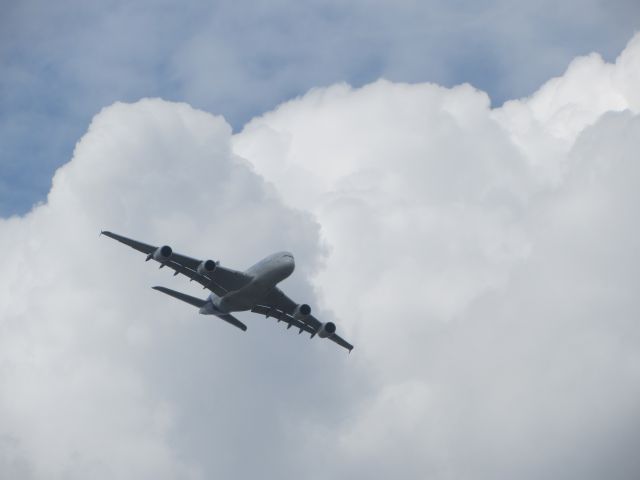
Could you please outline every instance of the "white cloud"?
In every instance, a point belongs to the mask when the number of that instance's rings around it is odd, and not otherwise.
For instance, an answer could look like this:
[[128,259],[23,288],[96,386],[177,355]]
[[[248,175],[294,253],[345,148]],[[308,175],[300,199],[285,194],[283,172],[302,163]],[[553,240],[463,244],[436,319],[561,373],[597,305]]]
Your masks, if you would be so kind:
[[[336,452],[344,461],[338,477],[363,469],[368,477],[387,478],[393,470],[409,477],[419,472],[437,478],[598,478],[605,471],[617,478],[635,478],[640,466],[626,445],[637,441],[640,363],[637,320],[640,308],[635,295],[639,282],[636,216],[638,174],[636,146],[640,125],[635,85],[639,74],[640,36],[636,36],[613,65],[593,55],[575,60],[564,75],[547,83],[533,96],[491,111],[486,95],[466,85],[447,90],[434,85],[407,85],[378,82],[356,90],[340,85],[314,91],[251,122],[234,140],[234,150],[252,162],[257,172],[273,182],[289,205],[300,205],[315,214],[330,252],[326,265],[313,280],[324,303],[331,306],[358,344],[357,366],[367,372],[375,386],[360,398],[359,414],[341,427]],[[327,432],[318,443],[327,442],[336,432]],[[409,411],[413,422],[402,421]]]
[[[77,146],[73,160],[57,172],[48,201],[23,218],[2,219],[0,241],[6,256],[0,281],[2,329],[0,344],[0,437],[14,447],[0,468],[2,478],[11,475],[16,461],[36,478],[198,478],[198,472],[207,473],[205,458],[192,459],[194,436],[203,433],[197,425],[183,432],[185,425],[201,417],[200,424],[218,439],[201,439],[215,454],[207,453],[221,473],[227,471],[239,444],[231,430],[246,435],[251,424],[236,423],[261,417],[263,412],[248,412],[239,398],[252,386],[233,386],[232,364],[241,372],[273,347],[255,327],[249,340],[221,323],[200,320],[195,312],[150,290],[148,286],[171,282],[176,289],[192,289],[187,282],[150,267],[140,256],[98,235],[101,228],[110,228],[143,240],[168,243],[189,254],[213,255],[228,264],[241,266],[283,246],[300,252],[312,269],[317,245],[316,225],[305,214],[285,209],[268,187],[229,151],[230,128],[223,120],[180,104],[169,104],[159,100],[145,100],[133,105],[116,104],[100,113]],[[264,368],[280,367],[287,357],[263,360]],[[265,328],[277,341],[284,341],[283,332]],[[301,278],[296,292],[311,295]],[[265,393],[262,401],[270,408],[276,398]],[[198,405],[198,396],[209,399],[211,406]],[[182,453],[180,441],[188,445]],[[215,393],[224,399],[210,398]]]
[[99,2],[24,0],[5,5],[0,22],[0,145],[0,215],[26,212],[35,202],[44,199],[54,170],[68,160],[74,143],[84,131],[91,117],[104,105],[152,96],[187,102],[199,108],[220,113],[237,129],[251,117],[311,88],[345,80],[358,86],[381,78],[411,82],[431,81],[449,85],[467,81],[490,92],[494,104],[532,91],[543,80],[558,73],[576,55],[596,49],[609,59],[633,32],[640,4],[633,0],[577,0],[558,3],[546,0],[515,8],[507,0],[448,2],[440,0],[416,1],[353,1],[317,0],[298,2],[292,0],[231,2],[152,0]]
[[[48,200],[26,216],[0,220],[0,247],[5,254],[0,292],[0,476],[15,478],[201,478],[218,477],[386,478],[390,476],[448,478],[602,478],[635,478],[640,470],[633,446],[638,444],[640,381],[637,228],[635,224],[639,168],[635,153],[640,124],[635,84],[639,74],[640,44],[636,36],[614,66],[594,56],[577,59],[562,77],[550,81],[531,97],[491,110],[488,96],[468,85],[448,89],[432,84],[409,85],[380,81],[356,90],[343,84],[312,91],[251,122],[235,137],[224,120],[184,105],[152,100],[110,106],[96,116],[69,163],[57,172]],[[170,244],[180,252],[211,257],[240,268],[282,247],[295,251],[300,269],[286,287],[297,298],[305,298],[357,345],[350,357],[328,342],[292,336],[263,319],[247,317],[250,329],[245,335],[146,288],[160,283],[203,296],[183,279],[153,268],[134,252],[96,234],[105,227],[145,241]]]

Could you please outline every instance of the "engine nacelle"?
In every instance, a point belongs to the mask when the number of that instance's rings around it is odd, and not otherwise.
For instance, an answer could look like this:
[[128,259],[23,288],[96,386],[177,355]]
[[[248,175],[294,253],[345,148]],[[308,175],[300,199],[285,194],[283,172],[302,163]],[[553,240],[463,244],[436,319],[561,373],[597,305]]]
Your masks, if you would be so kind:
[[293,317],[297,320],[302,320],[306,318],[311,313],[311,309],[309,305],[305,304],[301,304],[297,305],[295,310],[293,314]]
[[209,275],[214,272],[218,264],[218,262],[211,260],[204,260],[199,264],[197,268],[197,272],[201,275],[205,276]]
[[162,263],[164,263],[168,261],[172,255],[172,248],[166,245],[157,248],[152,254],[152,258]]
[[321,328],[318,330],[317,335],[321,338],[325,338],[330,336],[334,334],[336,330],[336,325],[332,322],[329,322],[322,324]]

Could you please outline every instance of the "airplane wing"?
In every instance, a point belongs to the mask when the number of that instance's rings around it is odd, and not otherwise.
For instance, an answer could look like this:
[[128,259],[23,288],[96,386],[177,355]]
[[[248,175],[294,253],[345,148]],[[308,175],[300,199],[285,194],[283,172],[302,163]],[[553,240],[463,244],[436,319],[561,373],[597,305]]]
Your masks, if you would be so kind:
[[[287,324],[287,329],[294,327],[298,329],[300,334],[304,331],[311,334],[311,339],[319,332],[323,324],[317,318],[310,314],[304,318],[304,320],[294,318],[293,314],[298,304],[292,300],[276,286],[259,304],[254,306],[251,311],[263,315],[276,318],[278,322],[282,321]],[[353,346],[348,342],[335,333],[325,337],[351,352]]]
[[[202,261],[187,256],[172,252],[168,260],[161,262],[160,268],[167,266],[175,271],[174,275],[182,274],[195,281],[216,294],[222,296],[231,291],[237,290],[253,280],[250,276],[238,271],[217,265],[213,271],[206,274],[200,274],[197,270]],[[157,251],[159,247],[150,245],[107,231],[102,231],[101,234],[118,241],[135,249],[147,255],[147,260],[151,259],[155,260],[152,255]]]

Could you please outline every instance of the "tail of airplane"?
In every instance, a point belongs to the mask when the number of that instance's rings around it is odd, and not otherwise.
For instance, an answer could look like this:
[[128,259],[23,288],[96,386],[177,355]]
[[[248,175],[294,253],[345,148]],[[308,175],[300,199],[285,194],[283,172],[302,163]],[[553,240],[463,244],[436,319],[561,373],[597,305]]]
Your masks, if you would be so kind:
[[203,307],[207,301],[182,293],[172,290],[168,288],[159,286],[153,287],[153,289],[161,292],[178,299],[182,301],[190,304],[198,308]]
[[206,309],[203,312],[203,308],[209,301],[201,299],[164,287],[158,286],[154,286],[153,289],[159,291],[182,301],[190,304],[200,309],[200,313],[205,313],[212,314],[238,328],[244,331],[247,331],[247,326],[232,315],[227,313],[220,313]]

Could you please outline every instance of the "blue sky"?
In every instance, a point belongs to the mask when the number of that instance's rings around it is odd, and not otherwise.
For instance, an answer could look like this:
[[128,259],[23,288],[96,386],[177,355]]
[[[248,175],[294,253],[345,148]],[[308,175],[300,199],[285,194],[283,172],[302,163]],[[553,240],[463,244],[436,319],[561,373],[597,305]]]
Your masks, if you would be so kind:
[[224,116],[237,132],[251,118],[313,88],[343,81],[358,87],[382,77],[399,82],[434,82],[447,86],[467,82],[489,93],[494,105],[530,94],[548,78],[561,74],[573,57],[596,50],[611,61],[638,27],[640,5],[632,0],[613,1],[527,2],[360,1],[350,2],[326,1],[298,2],[292,1],[190,2],[186,5],[171,1],[49,2],[30,0],[4,3],[0,24],[0,216],[26,213],[34,203],[44,200],[54,171],[70,159],[76,142],[86,130],[93,115],[116,101],[131,101],[155,96],[182,102]]

